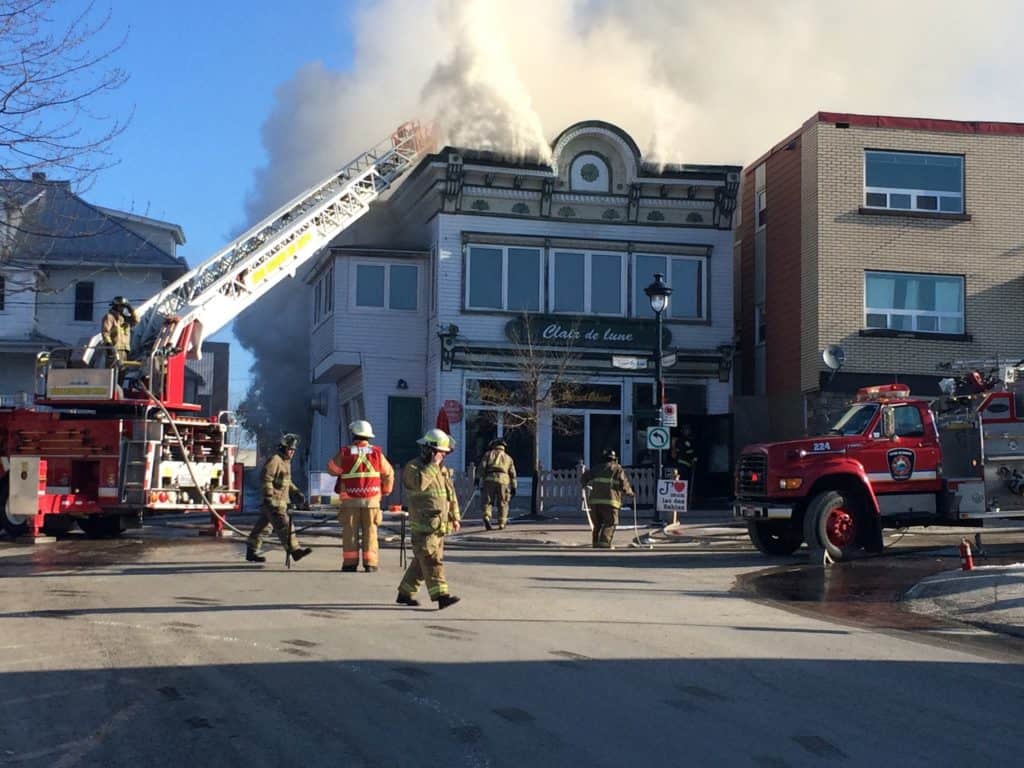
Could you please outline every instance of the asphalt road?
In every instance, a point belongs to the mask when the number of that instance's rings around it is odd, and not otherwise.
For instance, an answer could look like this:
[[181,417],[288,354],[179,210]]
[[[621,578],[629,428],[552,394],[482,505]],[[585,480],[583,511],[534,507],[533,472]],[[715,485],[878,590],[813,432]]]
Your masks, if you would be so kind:
[[468,541],[448,553],[448,574],[461,603],[444,611],[394,605],[399,552],[385,549],[379,574],[341,574],[338,539],[317,536],[314,554],[287,572],[278,551],[264,567],[243,562],[241,541],[203,538],[159,526],[102,543],[79,538],[28,548],[0,544],[0,766],[419,766],[902,765],[1006,765],[1020,763],[1019,727],[1024,710],[1023,646],[986,647],[966,642],[957,628],[873,626],[812,610],[788,611],[737,587],[737,577],[754,577],[767,563],[740,540],[717,547],[596,552]]

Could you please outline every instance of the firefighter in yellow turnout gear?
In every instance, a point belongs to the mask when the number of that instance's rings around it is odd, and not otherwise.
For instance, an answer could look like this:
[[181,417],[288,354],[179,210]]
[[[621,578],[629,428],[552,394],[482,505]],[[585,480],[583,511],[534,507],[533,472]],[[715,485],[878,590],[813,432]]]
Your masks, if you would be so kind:
[[584,471],[581,477],[582,484],[591,486],[590,501],[590,516],[593,529],[592,536],[592,547],[597,548],[613,548],[612,542],[617,525],[623,495],[636,496],[614,450],[606,450],[603,454],[606,463],[598,467]]
[[431,429],[417,442],[421,447],[420,456],[404,465],[402,476],[409,511],[413,558],[406,571],[398,588],[397,604],[413,606],[420,605],[415,596],[422,582],[426,581],[429,596],[441,610],[457,602],[459,598],[450,594],[443,567],[444,535],[460,529],[461,518],[450,469],[443,466],[444,457],[453,450],[453,440],[441,429]]
[[101,336],[103,344],[108,347],[106,359],[106,367],[113,368],[122,365],[127,361],[130,354],[132,329],[138,324],[139,319],[135,311],[124,297],[118,295],[112,301],[109,309],[102,319],[101,326]]
[[305,497],[291,480],[291,462],[300,439],[292,434],[285,434],[277,450],[264,464],[261,480],[262,501],[258,518],[252,529],[247,541],[246,559],[250,562],[264,563],[266,559],[260,552],[263,534],[268,526],[272,526],[282,545],[294,561],[298,561],[311,553],[311,549],[301,547],[291,525],[291,521],[287,508],[289,501],[294,498],[301,504],[305,504]]
[[477,482],[482,482],[482,514],[484,524],[487,530],[492,530],[491,519],[492,507],[497,507],[499,530],[507,526],[510,499],[516,495],[516,487],[517,477],[514,462],[507,452],[507,442],[499,437],[490,443],[479,464]]
[[377,572],[379,564],[378,527],[382,520],[381,497],[392,492],[394,481],[394,470],[380,449],[368,443],[374,436],[370,422],[358,419],[348,425],[353,441],[351,445],[342,447],[336,456],[327,463],[327,471],[338,478],[336,489],[340,498],[339,522],[342,526],[342,571],[354,571],[358,569],[361,551],[364,571]]

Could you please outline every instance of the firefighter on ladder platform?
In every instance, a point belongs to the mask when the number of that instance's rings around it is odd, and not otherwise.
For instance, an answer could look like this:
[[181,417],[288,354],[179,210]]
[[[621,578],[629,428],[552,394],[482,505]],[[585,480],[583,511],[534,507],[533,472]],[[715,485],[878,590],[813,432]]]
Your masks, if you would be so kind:
[[327,471],[338,479],[335,488],[340,498],[339,522],[342,526],[342,572],[358,571],[361,551],[363,568],[367,572],[376,572],[379,566],[378,527],[382,521],[381,502],[382,496],[390,494],[394,483],[394,470],[378,446],[368,443],[374,436],[371,424],[363,419],[349,423],[353,444],[342,447],[336,456],[327,463]]
[[121,367],[128,359],[131,346],[131,331],[139,322],[138,315],[127,300],[122,296],[116,296],[112,301],[108,310],[101,321],[101,336],[103,344],[107,347],[106,356],[106,367],[110,368]]

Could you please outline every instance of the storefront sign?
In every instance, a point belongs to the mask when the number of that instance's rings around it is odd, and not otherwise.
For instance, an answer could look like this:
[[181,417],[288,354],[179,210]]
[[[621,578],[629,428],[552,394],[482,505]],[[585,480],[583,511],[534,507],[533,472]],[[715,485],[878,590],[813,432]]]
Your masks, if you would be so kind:
[[[656,324],[652,320],[607,319],[577,316],[546,315],[532,315],[527,319],[519,318],[506,324],[506,338],[517,344],[529,343],[541,346],[563,346],[614,349],[643,350],[654,348],[656,341]],[[671,333],[666,327],[663,331],[663,345],[671,344]]]
[[618,411],[621,406],[621,387],[617,385],[587,384],[566,383],[560,382],[553,385],[551,395],[552,404],[557,409],[600,410],[609,410]]

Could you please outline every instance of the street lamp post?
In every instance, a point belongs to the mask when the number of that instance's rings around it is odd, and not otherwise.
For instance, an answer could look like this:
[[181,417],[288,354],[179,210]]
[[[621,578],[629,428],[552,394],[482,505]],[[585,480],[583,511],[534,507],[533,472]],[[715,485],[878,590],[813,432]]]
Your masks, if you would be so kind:
[[[664,389],[662,363],[663,351],[662,315],[667,310],[672,289],[663,280],[663,274],[655,273],[653,282],[643,290],[649,298],[651,307],[655,314],[656,320],[656,345],[655,364],[656,386],[656,424],[661,427],[663,422]],[[656,467],[655,500],[653,518],[654,523],[660,522],[660,514],[657,507],[657,483],[662,477],[662,452],[659,448],[656,452]]]

